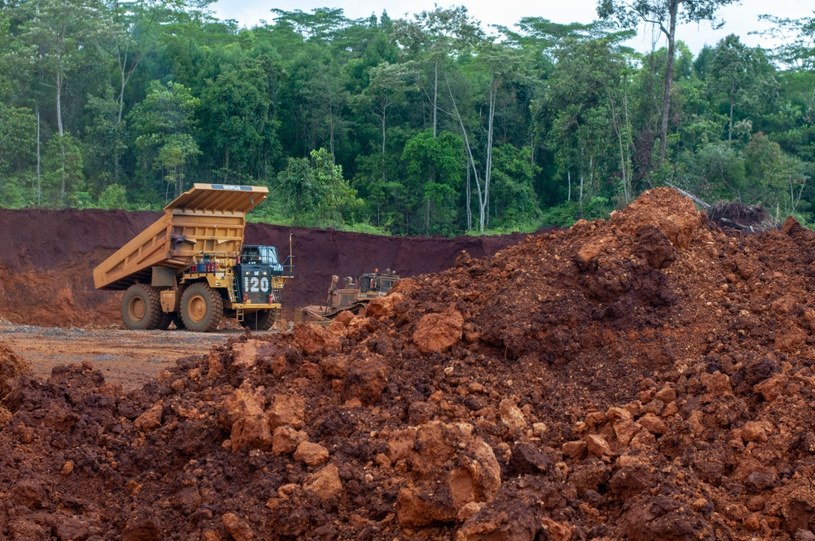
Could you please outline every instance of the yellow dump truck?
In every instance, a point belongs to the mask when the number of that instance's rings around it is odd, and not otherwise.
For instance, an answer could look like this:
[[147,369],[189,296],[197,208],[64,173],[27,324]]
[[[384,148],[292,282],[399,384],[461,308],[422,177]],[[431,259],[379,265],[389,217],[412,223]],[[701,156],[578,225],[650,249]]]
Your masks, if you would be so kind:
[[92,272],[96,289],[125,291],[121,304],[122,319],[129,329],[167,329],[171,323],[191,331],[210,331],[216,329],[224,317],[234,317],[244,326],[254,330],[265,330],[272,326],[280,310],[283,286],[292,276],[291,256],[281,263],[274,246],[244,245],[245,215],[269,195],[266,187],[195,183],[192,188],[168,204],[164,210],[164,215],[97,266]]

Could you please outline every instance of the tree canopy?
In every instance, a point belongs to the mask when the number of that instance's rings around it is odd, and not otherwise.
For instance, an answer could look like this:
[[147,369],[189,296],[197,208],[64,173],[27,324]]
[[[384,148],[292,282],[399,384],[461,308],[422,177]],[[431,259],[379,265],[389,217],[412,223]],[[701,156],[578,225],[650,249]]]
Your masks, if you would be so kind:
[[[538,17],[523,18],[514,29],[500,28],[490,33],[461,6],[431,10],[397,20],[384,13],[350,20],[341,9],[271,10],[270,21],[249,29],[212,17],[205,1],[139,0],[112,3],[95,0],[17,0],[0,9],[0,200],[4,206],[156,209],[197,181],[268,185],[272,196],[253,215],[276,223],[345,228],[396,234],[440,235],[527,230],[602,216],[654,185],[675,184],[711,201],[726,199],[763,205],[777,217],[793,212],[802,221],[810,221],[815,194],[809,182],[815,172],[814,20],[763,17],[790,38],[776,50],[749,46],[732,34],[694,55],[680,40],[678,21],[718,21],[719,8],[735,0],[597,0],[598,21],[588,24],[560,24]],[[624,46],[633,26],[652,23],[666,38],[666,47],[641,53]]]

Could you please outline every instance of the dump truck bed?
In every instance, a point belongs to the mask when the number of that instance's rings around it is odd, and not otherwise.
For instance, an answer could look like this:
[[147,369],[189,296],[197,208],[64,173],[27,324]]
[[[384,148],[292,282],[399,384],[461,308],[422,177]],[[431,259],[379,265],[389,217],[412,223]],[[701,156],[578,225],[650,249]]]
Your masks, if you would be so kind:
[[166,267],[181,270],[192,264],[196,256],[206,255],[221,258],[235,258],[240,253],[244,237],[245,215],[267,197],[268,189],[264,187],[195,183],[192,188],[178,197],[166,206],[161,217],[97,266],[93,271],[94,284],[97,289],[124,290],[134,283],[150,283],[154,266]]

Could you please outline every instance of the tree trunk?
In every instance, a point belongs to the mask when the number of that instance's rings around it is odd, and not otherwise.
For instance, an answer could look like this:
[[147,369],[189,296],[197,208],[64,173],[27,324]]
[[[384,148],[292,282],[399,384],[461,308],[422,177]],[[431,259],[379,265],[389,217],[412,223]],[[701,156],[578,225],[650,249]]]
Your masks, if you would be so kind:
[[121,124],[123,116],[125,87],[127,82],[126,68],[127,58],[127,54],[126,52],[123,60],[119,55],[120,63],[119,67],[120,75],[120,88],[118,100],[118,107],[117,124]]
[[39,107],[37,104],[36,108],[37,130],[36,153],[37,158],[36,171],[36,180],[37,184],[36,191],[36,201],[38,205],[41,205],[42,196],[41,179],[41,128]]
[[479,201],[480,223],[482,222],[483,218],[486,197],[481,188],[481,183],[469,139],[467,131],[460,113],[458,109],[457,104],[448,80],[444,77],[446,82],[453,109],[461,130],[469,163],[468,170],[468,188],[469,186],[469,172],[471,166],[472,174],[475,179]]
[[437,57],[434,63],[434,79],[433,100],[432,123],[432,132],[433,138],[437,138],[437,114],[438,84],[438,77],[439,61]]
[[625,150],[624,135],[625,126],[621,124],[621,120],[613,98],[609,94],[609,102],[611,113],[612,125],[618,141],[618,147],[620,163],[620,172],[621,172],[624,201],[626,204],[630,202],[631,195],[629,178],[630,174],[628,167],[627,158]]
[[383,102],[381,106],[380,126],[381,128],[381,157],[382,179],[387,181],[386,174],[386,166],[385,162],[386,146],[386,113],[388,105],[386,102]]
[[333,161],[336,161],[335,149],[334,132],[334,123],[333,106],[333,102],[329,106],[329,144],[331,156]]
[[467,231],[470,231],[472,228],[472,219],[471,198],[472,194],[471,185],[471,174],[469,166],[466,169],[466,184],[465,191],[466,209]]
[[583,208],[584,183],[584,173],[581,167],[579,178],[579,205],[581,216],[582,218]]
[[567,191],[567,201],[571,203],[571,193],[572,189],[571,174],[570,169],[567,168],[567,184],[568,182]]
[[484,184],[484,198],[480,220],[480,232],[484,233],[485,228],[488,223],[488,216],[486,216],[488,210],[490,181],[491,179],[492,159],[493,143],[494,121],[495,107],[497,92],[497,81],[494,79],[490,86],[489,103],[487,140],[486,158]]
[[664,80],[660,137],[660,163],[666,159],[667,149],[667,139],[670,111],[671,92],[673,75],[673,71],[675,52],[675,41],[677,18],[678,7],[680,0],[670,0],[669,13],[670,13],[669,28],[667,35],[668,42],[667,63]]
[[65,157],[64,140],[62,140],[63,135],[60,135],[60,145],[61,163],[60,167],[61,175],[60,203],[61,208],[65,206],[66,184]]
[[732,142],[733,123],[734,107],[735,83],[734,80],[731,84],[731,88],[729,98],[729,119],[728,142]]
[[426,212],[425,220],[426,222],[425,227],[426,231],[424,235],[429,236],[430,221],[431,207],[431,202],[429,196],[426,200]]
[[57,68],[56,81],[56,113],[57,117],[58,133],[60,137],[64,135],[63,123],[62,119],[61,98],[61,93],[63,80],[61,71]]

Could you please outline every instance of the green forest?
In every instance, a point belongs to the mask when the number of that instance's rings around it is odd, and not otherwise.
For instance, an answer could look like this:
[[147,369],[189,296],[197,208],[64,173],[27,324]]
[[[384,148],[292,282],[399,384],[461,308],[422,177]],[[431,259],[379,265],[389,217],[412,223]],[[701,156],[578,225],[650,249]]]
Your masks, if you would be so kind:
[[[693,54],[683,42],[678,23],[721,24],[718,11],[735,0],[598,0],[596,23],[560,25],[539,17],[522,18],[511,30],[473,19],[464,7],[440,8],[398,20],[384,13],[350,20],[341,9],[270,10],[269,22],[249,29],[213,17],[207,0],[0,0],[0,207],[158,209],[196,182],[265,185],[271,197],[253,213],[255,219],[286,225],[333,228],[398,235],[453,235],[528,231],[606,216],[652,186],[677,186],[708,202],[724,200],[762,206],[772,217],[796,216],[803,224],[813,220],[815,152],[815,17],[792,19],[763,16],[783,45],[770,49],[748,47],[734,34]],[[624,45],[642,22],[652,25],[662,45],[645,54]]]

